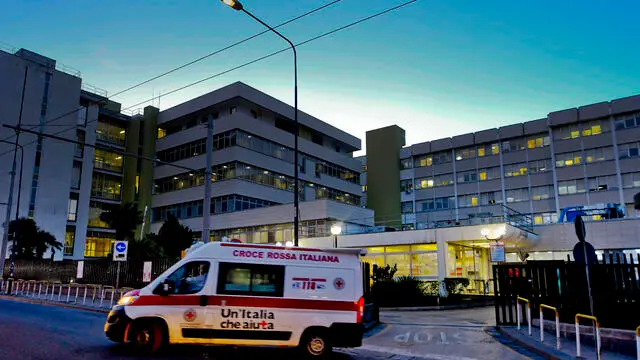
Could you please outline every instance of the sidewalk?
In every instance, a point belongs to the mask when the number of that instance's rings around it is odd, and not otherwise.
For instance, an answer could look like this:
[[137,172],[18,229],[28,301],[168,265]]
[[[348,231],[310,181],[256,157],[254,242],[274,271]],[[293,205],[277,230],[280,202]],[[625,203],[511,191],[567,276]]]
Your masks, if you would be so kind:
[[[545,331],[544,336],[545,340],[544,343],[540,342],[540,331],[538,327],[533,327],[531,336],[528,335],[528,329],[525,324],[518,332],[517,327],[505,326],[499,328],[500,332],[507,337],[537,353],[549,359],[559,360],[572,359],[576,359],[576,342],[572,338],[561,337],[561,345],[560,350],[556,349],[556,337],[554,332],[549,331]],[[594,346],[583,341],[581,344],[581,359],[597,359],[597,355]],[[601,356],[603,360],[633,360],[636,358],[603,350]]]
[[63,289],[61,295],[57,290],[55,294],[49,293],[39,293],[36,291],[28,293],[23,292],[19,294],[8,295],[4,291],[0,292],[0,299],[32,303],[36,304],[51,305],[63,307],[72,308],[103,313],[108,313],[112,306],[119,300],[114,296],[113,301],[109,293],[106,293],[104,299],[100,299],[103,294],[99,294],[95,298],[90,290],[85,298],[83,290],[79,291],[77,297],[75,289],[71,289],[70,294],[68,294],[69,289]]

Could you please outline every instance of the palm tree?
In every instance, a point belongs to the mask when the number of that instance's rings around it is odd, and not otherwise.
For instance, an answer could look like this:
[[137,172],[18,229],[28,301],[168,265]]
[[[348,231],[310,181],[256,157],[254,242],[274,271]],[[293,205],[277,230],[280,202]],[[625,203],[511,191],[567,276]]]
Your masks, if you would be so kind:
[[55,236],[48,232],[42,230],[38,230],[36,237],[36,245],[35,252],[37,258],[42,258],[43,254],[47,249],[51,249],[51,257],[53,260],[56,250],[62,250],[62,244],[56,240]]
[[143,220],[142,212],[138,210],[137,205],[133,203],[124,203],[119,207],[106,211],[100,214],[100,219],[109,225],[109,227],[116,231],[116,238],[118,239],[130,241],[134,239],[134,231],[138,225],[142,224]]
[[47,250],[51,249],[53,255],[55,251],[62,249],[62,244],[57,241],[54,235],[46,231],[42,230],[38,227],[33,219],[25,218],[20,218],[11,222],[9,228],[9,232],[16,235],[13,240],[12,251],[15,251],[16,259],[40,259]]

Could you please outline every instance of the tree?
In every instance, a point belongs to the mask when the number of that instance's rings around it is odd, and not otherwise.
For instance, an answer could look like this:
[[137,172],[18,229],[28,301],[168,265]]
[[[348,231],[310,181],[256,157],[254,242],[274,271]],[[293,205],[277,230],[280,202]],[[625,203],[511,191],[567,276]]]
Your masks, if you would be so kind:
[[186,249],[191,246],[195,233],[186,226],[182,225],[175,216],[169,214],[167,219],[165,220],[156,237],[156,240],[159,246],[164,250],[164,254],[169,258],[179,259],[181,255],[181,251]]
[[137,205],[133,203],[125,203],[118,207],[111,209],[100,214],[100,220],[108,224],[110,228],[116,231],[116,238],[120,240],[125,240],[130,241],[134,239],[134,231],[138,225],[142,224],[143,220],[142,212],[138,210]]
[[52,234],[39,228],[33,219],[25,218],[20,218],[10,222],[9,229],[9,233],[16,234],[13,243],[11,251],[15,251],[16,259],[41,259],[45,252],[50,249],[54,255],[56,250],[61,250],[62,246]]
[[134,260],[147,260],[161,258],[165,257],[164,250],[158,243],[157,239],[157,235],[150,233],[143,238],[139,240],[135,241],[129,243],[128,258]]

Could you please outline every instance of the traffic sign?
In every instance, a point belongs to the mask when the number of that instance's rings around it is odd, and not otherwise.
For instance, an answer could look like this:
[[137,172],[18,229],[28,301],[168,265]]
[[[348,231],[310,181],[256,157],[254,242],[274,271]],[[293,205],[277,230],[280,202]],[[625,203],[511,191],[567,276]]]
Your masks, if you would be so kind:
[[114,241],[113,261],[127,261],[128,245],[128,241]]
[[143,265],[143,282],[151,282],[152,270],[152,262],[150,261],[146,261]]

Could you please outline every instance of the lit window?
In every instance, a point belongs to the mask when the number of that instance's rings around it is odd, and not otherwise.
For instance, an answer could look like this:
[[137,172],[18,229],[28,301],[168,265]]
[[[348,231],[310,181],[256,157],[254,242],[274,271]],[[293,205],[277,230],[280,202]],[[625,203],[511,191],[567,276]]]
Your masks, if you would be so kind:
[[136,175],[135,182],[135,193],[138,194],[139,190],[139,184],[140,176],[138,175]]
[[526,167],[521,167],[519,170],[521,175],[526,175],[527,169]]
[[536,143],[535,139],[530,139],[529,141],[528,139],[527,145],[529,149],[532,149],[536,147]]
[[158,128],[157,131],[157,139],[160,139],[166,136],[166,130],[161,128]]
[[471,205],[474,206],[478,206],[478,197],[475,197],[475,196],[471,198]]
[[537,225],[542,225],[543,223],[543,217],[541,215],[538,215],[534,216],[534,224]]
[[363,185],[362,188],[362,192],[367,192],[368,188],[368,187],[367,185]]
[[578,138],[580,136],[580,132],[577,130],[572,130],[570,134],[572,139]]
[[479,179],[482,180],[480,181],[487,180],[487,173],[485,172],[480,172],[479,175]]
[[495,143],[497,144],[492,144],[491,147],[491,151],[493,155],[495,155],[499,154],[499,144]]
[[485,151],[484,147],[479,147],[478,150],[477,155],[480,157],[484,157],[485,155]]

